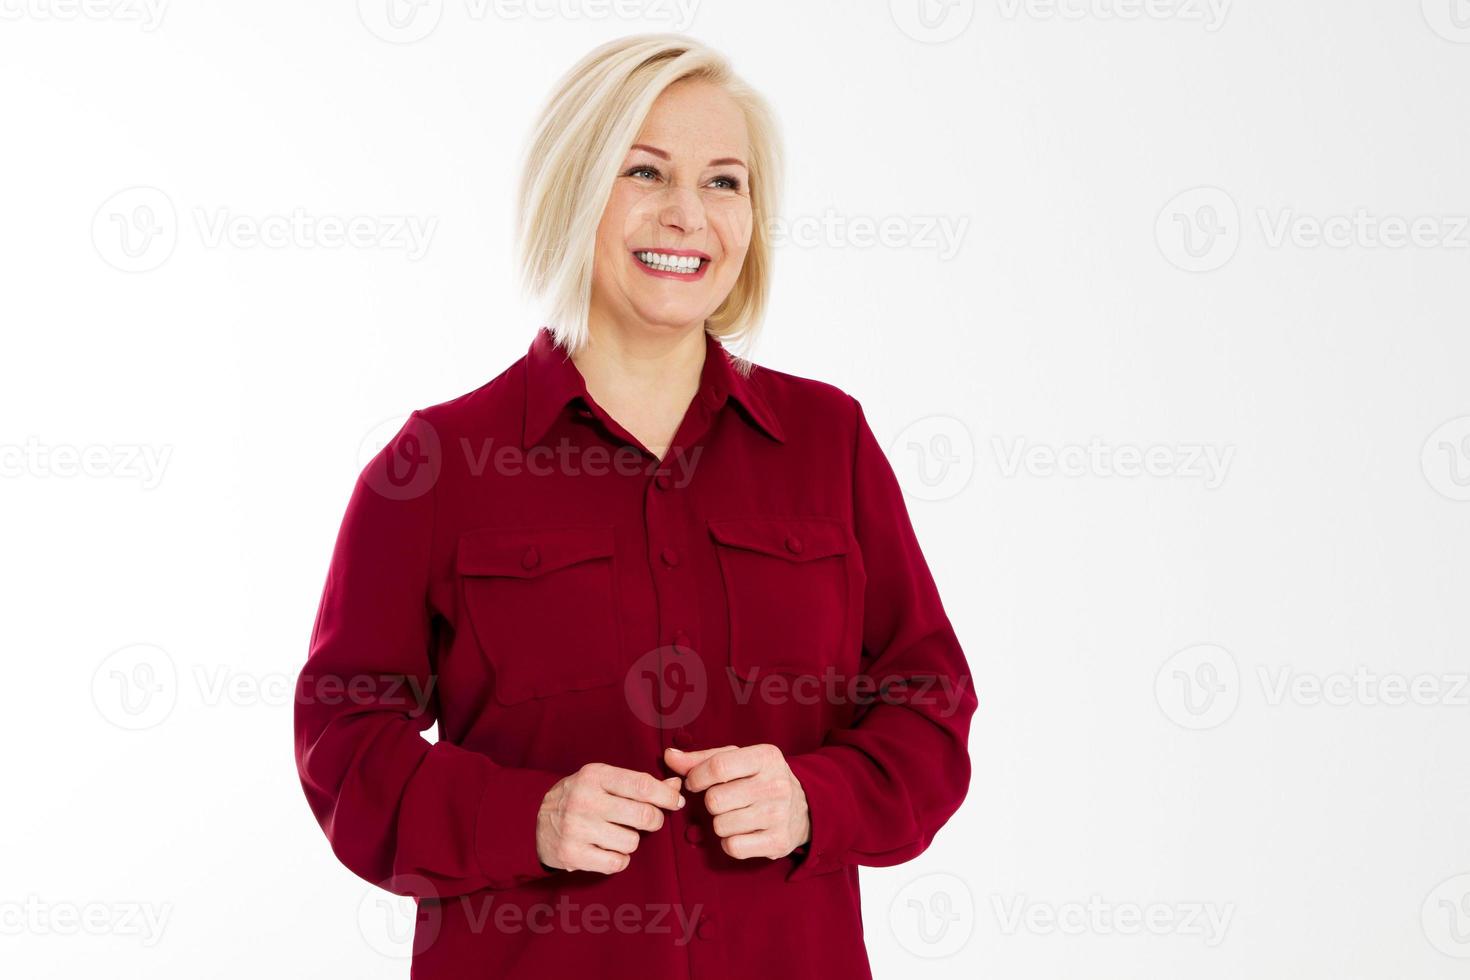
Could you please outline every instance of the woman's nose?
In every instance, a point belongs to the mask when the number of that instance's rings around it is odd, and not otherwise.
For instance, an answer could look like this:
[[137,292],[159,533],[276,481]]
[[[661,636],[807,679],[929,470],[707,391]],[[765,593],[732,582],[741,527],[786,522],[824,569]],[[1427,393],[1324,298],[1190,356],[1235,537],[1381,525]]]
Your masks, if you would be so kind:
[[696,192],[688,188],[668,188],[660,192],[666,199],[660,203],[658,214],[660,224],[664,227],[675,228],[686,234],[702,230],[705,222],[704,210]]

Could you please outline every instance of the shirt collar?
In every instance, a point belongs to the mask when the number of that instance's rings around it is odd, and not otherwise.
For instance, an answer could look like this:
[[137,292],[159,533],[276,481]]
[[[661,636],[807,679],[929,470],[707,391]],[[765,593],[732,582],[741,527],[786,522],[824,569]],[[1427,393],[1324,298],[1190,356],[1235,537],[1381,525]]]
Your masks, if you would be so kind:
[[[564,350],[556,345],[550,330],[544,326],[538,330],[525,359],[525,407],[522,446],[527,448],[539,441],[571,401],[580,397],[590,405],[592,401],[581,374]],[[743,376],[735,368],[730,355],[713,335],[706,332],[706,352],[696,399],[702,399],[713,415],[732,396],[744,411],[744,416],[777,442],[784,442],[784,434],[757,377],[761,369],[754,367],[750,376]]]

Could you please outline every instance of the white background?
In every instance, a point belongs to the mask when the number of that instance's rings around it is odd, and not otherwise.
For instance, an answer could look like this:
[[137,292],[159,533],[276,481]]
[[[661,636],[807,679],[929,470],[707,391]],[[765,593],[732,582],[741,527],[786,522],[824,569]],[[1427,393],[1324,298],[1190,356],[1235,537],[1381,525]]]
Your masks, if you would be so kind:
[[[971,2],[812,4],[719,0],[680,16],[673,5],[488,7],[476,0],[430,0],[395,29],[381,1],[235,3],[0,0],[0,323],[0,479],[7,789],[0,846],[0,971],[11,977],[407,977],[404,908],[339,865],[307,809],[292,759],[290,702],[339,519],[363,456],[409,411],[475,388],[525,352],[537,320],[518,300],[509,253],[515,168],[536,108],[559,73],[598,42],[635,31],[684,30],[720,48],[778,107],[791,160],[774,302],[757,361],[836,384],[859,398],[908,487],[912,516],[978,684],[970,797],[926,854],[906,866],[863,872],[868,947],[879,978],[1462,978],[1470,965],[1470,698],[1466,636],[1470,518],[1470,343],[1467,339],[1470,7],[1464,0]],[[301,229],[265,244],[248,235],[296,212],[313,221],[361,219],[369,240],[344,246]],[[397,218],[430,230],[418,249],[392,233]]]

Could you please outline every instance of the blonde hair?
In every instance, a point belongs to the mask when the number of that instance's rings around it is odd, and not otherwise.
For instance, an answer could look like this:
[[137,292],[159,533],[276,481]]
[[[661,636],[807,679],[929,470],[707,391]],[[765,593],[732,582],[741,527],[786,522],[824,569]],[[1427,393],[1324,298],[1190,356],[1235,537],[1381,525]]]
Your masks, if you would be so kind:
[[720,85],[742,109],[749,133],[749,184],[752,212],[752,236],[742,270],[726,299],[705,321],[705,330],[730,347],[738,369],[747,374],[751,366],[745,358],[759,330],[768,300],[773,262],[771,231],[777,208],[782,162],[776,117],[763,97],[735,74],[722,54],[686,36],[669,32],[624,36],[593,49],[561,78],[544,104],[527,147],[518,198],[517,258],[523,289],[543,301],[547,321],[559,345],[572,354],[586,344],[597,231],[616,176],[654,101],[671,83],[688,78],[702,78]]

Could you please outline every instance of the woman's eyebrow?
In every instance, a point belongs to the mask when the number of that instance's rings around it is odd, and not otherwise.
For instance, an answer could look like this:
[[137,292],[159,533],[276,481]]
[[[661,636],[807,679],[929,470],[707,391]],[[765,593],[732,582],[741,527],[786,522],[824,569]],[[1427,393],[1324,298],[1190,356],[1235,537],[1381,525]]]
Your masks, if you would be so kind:
[[[644,144],[634,144],[629,150],[643,150],[664,160],[669,160],[670,156],[667,152],[652,146]],[[745,163],[736,157],[722,157],[709,161],[709,166],[736,165],[749,169]]]

